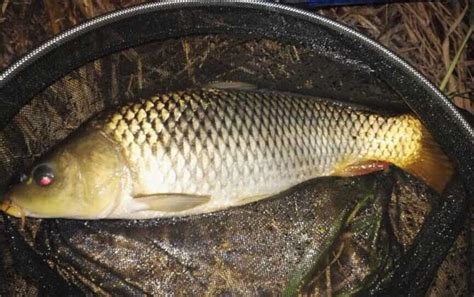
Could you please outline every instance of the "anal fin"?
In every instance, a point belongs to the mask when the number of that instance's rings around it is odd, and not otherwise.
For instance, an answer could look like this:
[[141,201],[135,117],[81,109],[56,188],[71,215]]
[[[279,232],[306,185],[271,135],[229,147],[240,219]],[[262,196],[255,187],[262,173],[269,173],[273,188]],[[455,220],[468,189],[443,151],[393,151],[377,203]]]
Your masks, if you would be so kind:
[[385,161],[369,160],[358,161],[343,166],[339,166],[332,175],[341,176],[356,176],[368,174],[373,172],[380,171],[387,169],[390,165],[390,163]]
[[136,202],[141,206],[135,211],[146,211],[175,212],[179,212],[191,209],[204,204],[210,201],[211,196],[198,195],[179,193],[159,193],[161,194],[141,195],[135,196]]

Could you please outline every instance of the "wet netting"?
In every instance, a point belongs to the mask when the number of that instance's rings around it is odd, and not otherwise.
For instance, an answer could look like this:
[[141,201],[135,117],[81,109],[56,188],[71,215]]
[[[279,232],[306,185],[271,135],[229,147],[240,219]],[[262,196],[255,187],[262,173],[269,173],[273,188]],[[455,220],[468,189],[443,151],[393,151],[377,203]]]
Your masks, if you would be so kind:
[[[355,178],[319,178],[271,199],[210,214],[187,217],[136,221],[86,221],[55,219],[28,219],[24,222],[4,215],[0,233],[0,295],[161,295],[175,293],[179,295],[239,295],[314,294],[328,296],[345,294],[383,296],[424,296],[436,272],[461,229],[465,214],[467,196],[463,180],[456,175],[443,195],[439,195],[421,182],[398,168],[391,168],[387,171]],[[388,113],[411,112],[404,99],[410,97],[430,97],[424,82],[413,78],[400,65],[341,29],[262,6],[157,6],[114,18],[58,42],[51,50],[16,70],[11,79],[0,85],[0,189],[3,194],[25,169],[97,114],[118,105],[164,92],[199,87],[215,81],[239,81],[251,83],[261,88],[325,97],[364,105]],[[453,130],[452,119],[446,116],[440,125],[426,117],[428,127],[439,129],[463,140],[467,134]],[[458,145],[451,155],[470,150],[454,140],[445,140],[446,144]],[[425,109],[432,114],[447,108],[425,105]],[[473,166],[469,155],[464,165]],[[460,260],[459,267],[467,264]]]

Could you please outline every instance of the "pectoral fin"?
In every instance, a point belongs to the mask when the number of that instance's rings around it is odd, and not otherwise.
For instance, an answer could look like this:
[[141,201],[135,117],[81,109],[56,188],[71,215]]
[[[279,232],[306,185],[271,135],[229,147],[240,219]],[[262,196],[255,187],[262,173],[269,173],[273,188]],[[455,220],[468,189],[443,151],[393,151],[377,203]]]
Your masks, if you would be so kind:
[[143,195],[135,196],[136,202],[141,206],[135,211],[141,211],[148,210],[152,211],[169,212],[179,212],[191,209],[206,203],[210,200],[211,196],[205,196],[188,194],[180,193],[159,193],[161,194]]

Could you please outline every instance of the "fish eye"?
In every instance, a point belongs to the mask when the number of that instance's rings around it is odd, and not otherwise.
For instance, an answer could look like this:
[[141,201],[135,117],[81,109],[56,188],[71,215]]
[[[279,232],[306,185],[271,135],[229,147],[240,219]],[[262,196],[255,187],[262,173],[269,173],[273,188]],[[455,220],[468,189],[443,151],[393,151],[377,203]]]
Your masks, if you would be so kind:
[[40,164],[34,168],[32,172],[32,177],[36,184],[43,187],[48,186],[54,182],[54,172],[50,165],[46,164]]

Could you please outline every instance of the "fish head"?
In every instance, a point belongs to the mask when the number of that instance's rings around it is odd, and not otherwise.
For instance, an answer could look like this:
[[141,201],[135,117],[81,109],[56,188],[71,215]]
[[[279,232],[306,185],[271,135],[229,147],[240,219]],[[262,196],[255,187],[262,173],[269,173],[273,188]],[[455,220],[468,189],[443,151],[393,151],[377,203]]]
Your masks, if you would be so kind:
[[20,217],[24,216],[46,218],[62,218],[95,219],[107,217],[119,200],[127,184],[128,169],[121,156],[120,152],[115,146],[113,142],[99,132],[85,133],[58,148],[34,166],[32,170],[25,176],[21,182],[13,186],[6,196],[5,200],[1,206],[2,210],[13,216]]

